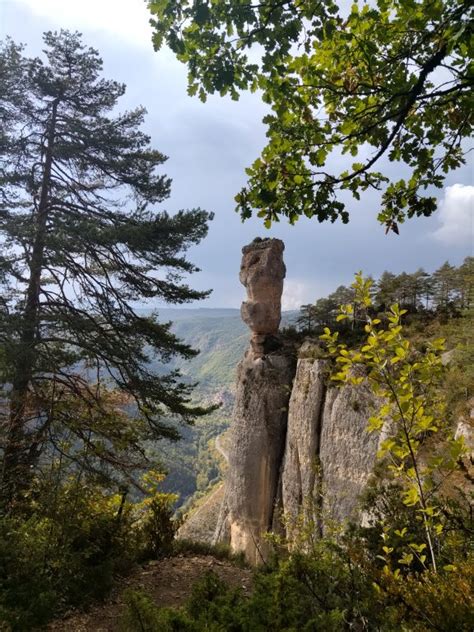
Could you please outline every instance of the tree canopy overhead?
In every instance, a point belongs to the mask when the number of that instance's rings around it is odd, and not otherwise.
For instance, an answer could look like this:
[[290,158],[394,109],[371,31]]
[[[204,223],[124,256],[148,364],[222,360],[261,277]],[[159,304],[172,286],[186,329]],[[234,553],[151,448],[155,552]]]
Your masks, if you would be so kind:
[[[243,220],[257,212],[267,227],[284,215],[293,224],[300,216],[315,217],[320,221],[350,220],[340,193],[348,190],[358,201],[362,192],[370,188],[382,191],[378,220],[397,233],[397,223],[414,216],[429,216],[437,208],[433,187],[441,188],[447,173],[465,163],[463,140],[471,135],[473,106],[472,23],[471,3],[464,0],[380,0],[353,4],[348,13],[331,0],[267,0],[255,3],[244,0],[152,0],[148,3],[153,17],[155,49],[165,42],[189,68],[189,93],[205,100],[208,93],[230,94],[235,100],[243,90],[261,90],[263,100],[271,106],[271,112],[265,119],[268,142],[261,155],[247,171],[249,182],[235,198]],[[390,180],[381,170],[381,158],[408,165],[408,177]],[[342,170],[333,172],[331,157],[340,157],[341,151],[348,158]]]
[[[3,459],[1,480],[4,499],[15,497],[15,487],[36,464],[47,446],[90,466],[104,460],[112,468],[122,466],[129,471],[143,463],[143,440],[178,434],[165,420],[174,415],[189,421],[207,411],[191,404],[191,386],[184,384],[177,373],[167,373],[164,365],[175,354],[191,358],[196,352],[174,336],[168,323],[160,323],[155,316],[144,316],[133,309],[133,303],[155,298],[176,304],[206,297],[208,293],[193,290],[183,282],[183,275],[198,270],[185,256],[186,250],[205,236],[210,215],[199,208],[171,215],[154,207],[169,196],[170,180],[159,170],[166,157],[150,146],[150,139],[141,129],[145,111],[142,107],[120,114],[114,109],[126,86],[101,77],[102,63],[97,51],[84,45],[79,34],[65,31],[44,34],[46,59],[26,58],[21,47],[8,39],[0,48],[0,76],[3,80],[0,107],[6,125],[2,125],[0,151],[0,343],[3,374],[0,381],[7,385],[7,406],[0,410],[0,443]],[[134,413],[124,416],[124,406]]]

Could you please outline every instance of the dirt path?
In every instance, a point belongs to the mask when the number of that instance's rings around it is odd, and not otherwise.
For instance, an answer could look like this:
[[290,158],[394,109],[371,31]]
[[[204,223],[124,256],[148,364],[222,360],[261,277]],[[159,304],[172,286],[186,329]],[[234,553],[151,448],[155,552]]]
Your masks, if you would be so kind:
[[89,612],[73,614],[65,619],[55,621],[49,625],[48,630],[56,632],[118,632],[120,628],[120,620],[125,608],[122,597],[123,591],[128,588],[145,591],[152,596],[158,606],[181,606],[190,595],[194,584],[209,570],[214,571],[220,578],[233,587],[241,587],[246,593],[251,589],[251,570],[240,568],[225,560],[219,560],[211,556],[189,555],[179,555],[174,557],[147,563],[121,582],[107,602],[93,607]]
[[221,454],[227,463],[229,462],[229,457],[228,452],[224,450],[221,444],[221,435],[218,435],[215,441],[215,447],[217,451]]
[[214,539],[214,535],[219,516],[220,510],[224,496],[224,486],[221,482],[208,496],[202,504],[196,508],[186,519],[177,532],[177,538],[181,539],[208,543],[212,543]]

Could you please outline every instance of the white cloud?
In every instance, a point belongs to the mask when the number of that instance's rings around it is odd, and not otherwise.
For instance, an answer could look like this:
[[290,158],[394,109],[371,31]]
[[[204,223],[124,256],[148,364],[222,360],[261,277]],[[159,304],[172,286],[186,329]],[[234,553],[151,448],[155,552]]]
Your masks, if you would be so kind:
[[103,31],[113,34],[130,42],[150,47],[151,35],[151,28],[148,22],[150,15],[144,0],[82,0],[78,1],[62,0],[21,0],[22,4],[27,6],[35,14],[45,17],[58,24],[58,27],[67,28],[71,30],[79,30],[83,29]]
[[294,310],[299,309],[301,305],[309,302],[313,302],[314,298],[308,285],[300,280],[287,279],[284,284],[284,288],[282,298],[282,310]]
[[432,237],[446,245],[465,245],[473,244],[474,192],[474,186],[458,184],[446,187],[444,197],[440,204],[439,216],[440,226],[437,230],[432,233]]

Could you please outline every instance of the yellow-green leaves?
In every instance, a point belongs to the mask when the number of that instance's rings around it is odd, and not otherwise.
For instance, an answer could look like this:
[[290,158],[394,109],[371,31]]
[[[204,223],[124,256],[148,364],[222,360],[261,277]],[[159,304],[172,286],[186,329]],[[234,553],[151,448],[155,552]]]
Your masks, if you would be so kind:
[[368,431],[370,432],[379,431],[382,429],[384,421],[383,417],[379,415],[375,416],[371,416],[369,419],[368,424]]
[[419,491],[414,487],[411,487],[403,492],[403,501],[405,505],[409,506],[413,506],[419,503],[420,499]]
[[413,562],[414,556],[412,553],[405,553],[402,557],[398,559],[398,563],[402,565],[406,565],[409,566]]
[[[439,536],[443,529],[439,510],[432,492],[434,479],[443,477],[456,467],[463,450],[462,440],[453,440],[443,431],[443,439],[437,449],[440,453],[431,454],[429,459],[419,457],[422,447],[429,436],[447,429],[445,406],[440,387],[443,368],[441,354],[445,348],[443,339],[437,339],[427,344],[423,350],[414,349],[404,334],[402,318],[407,311],[394,304],[382,318],[372,314],[371,279],[366,279],[358,272],[351,287],[356,291],[354,304],[341,306],[338,320],[353,319],[365,322],[366,337],[359,349],[352,349],[338,343],[336,334],[326,328],[321,339],[327,344],[329,352],[334,357],[337,368],[331,378],[340,384],[359,384],[365,379],[378,398],[376,409],[368,419],[368,432],[381,432],[385,427],[390,433],[380,444],[378,457],[387,460],[387,468],[401,484],[401,500],[406,507],[415,509],[425,529],[426,542],[419,544],[410,543],[410,549],[399,558],[400,565],[410,565],[415,557],[423,566],[427,556],[422,552],[428,549],[432,567],[436,568],[434,538]],[[407,534],[404,530],[397,535],[404,538]],[[384,549],[385,555],[390,547],[386,545]]]

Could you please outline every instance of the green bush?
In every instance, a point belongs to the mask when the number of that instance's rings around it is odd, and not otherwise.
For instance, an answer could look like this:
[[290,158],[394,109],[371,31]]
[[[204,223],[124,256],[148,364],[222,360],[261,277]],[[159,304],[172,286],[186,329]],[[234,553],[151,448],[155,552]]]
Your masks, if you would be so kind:
[[389,632],[425,632],[437,630],[443,632],[472,632],[474,621],[474,566],[471,558],[459,563],[455,570],[416,572],[402,575],[373,563],[371,556],[366,554],[363,540],[350,539],[338,544],[327,539],[319,541],[309,553],[295,553],[284,559],[276,560],[273,565],[256,571],[252,594],[247,597],[241,591],[228,587],[214,573],[207,573],[195,586],[191,596],[183,608],[158,608],[147,594],[130,590],[126,595],[127,611],[124,617],[122,629],[126,632],[256,632],[342,632],[347,630]]
[[141,527],[142,554],[145,558],[154,557],[158,557],[171,551],[174,538],[175,529],[172,519],[173,515],[172,504],[169,499],[169,495],[163,494],[156,494],[147,506],[147,511]]
[[46,622],[50,615],[58,606],[61,597],[56,584],[54,573],[57,563],[50,566],[46,562],[51,547],[50,526],[49,521],[32,519],[22,523],[12,519],[2,519],[0,524],[0,621],[9,629],[26,631],[38,624]]
[[130,589],[124,592],[124,599],[127,606],[127,611],[121,623],[121,629],[124,632],[131,632],[137,630],[141,632],[173,632],[177,630],[184,632],[189,629],[187,626],[189,622],[186,614],[178,610],[167,609],[160,609],[155,606],[151,597],[144,592]]
[[169,548],[173,537],[173,526],[171,522],[171,507],[174,497],[157,492],[138,503],[126,502],[123,494],[113,494],[89,483],[83,484],[69,482],[55,488],[36,490],[27,514],[0,518],[0,620],[13,631],[28,631],[43,624],[69,607],[81,607],[106,596],[112,587],[115,575],[129,571],[135,561],[160,554]]
[[244,612],[243,608],[244,602],[241,592],[228,587],[212,572],[208,572],[195,586],[191,597],[184,608],[178,609],[157,607],[150,596],[143,592],[130,590],[124,593],[127,610],[123,618],[121,628],[125,632],[201,632],[205,630],[209,632],[238,632],[245,629]]
[[132,562],[137,544],[129,534],[130,524],[127,512],[118,517],[116,497],[104,495],[100,490],[81,486],[79,490],[69,485],[58,490],[55,505],[46,511],[35,502],[35,509],[27,519],[21,516],[3,518],[0,522],[0,607],[3,619],[14,630],[28,630],[47,621],[53,615],[66,606],[76,606],[106,595],[111,587],[114,573],[125,570]]

